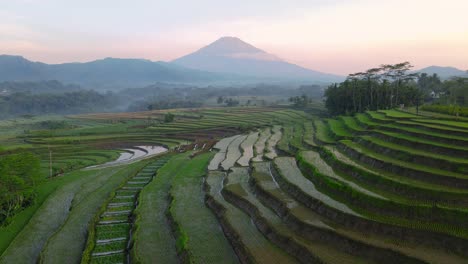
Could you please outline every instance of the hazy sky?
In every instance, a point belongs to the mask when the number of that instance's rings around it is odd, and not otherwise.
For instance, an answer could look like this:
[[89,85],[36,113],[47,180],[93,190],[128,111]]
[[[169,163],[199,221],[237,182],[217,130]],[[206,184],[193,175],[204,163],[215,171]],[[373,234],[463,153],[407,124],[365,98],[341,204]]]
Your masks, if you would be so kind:
[[87,61],[106,57],[143,58],[154,60],[171,60],[191,52],[223,36],[236,36],[258,47],[291,62],[320,71],[344,74],[361,70],[384,63],[393,63],[409,60],[418,68],[432,65],[453,66],[468,70],[468,0],[379,0],[239,0],[233,1],[211,0],[153,0],[6,0],[0,0],[0,54],[18,54],[30,59],[52,63],[75,61]]

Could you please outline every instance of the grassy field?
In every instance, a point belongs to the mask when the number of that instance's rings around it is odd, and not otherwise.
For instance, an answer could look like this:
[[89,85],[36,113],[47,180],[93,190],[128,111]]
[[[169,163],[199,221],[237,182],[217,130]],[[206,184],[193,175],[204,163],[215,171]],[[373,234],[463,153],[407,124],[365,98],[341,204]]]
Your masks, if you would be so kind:
[[[41,251],[45,245],[50,246],[48,241],[59,240],[58,246],[67,246],[70,250],[60,251],[56,251],[53,255],[59,257],[56,252],[62,252],[62,254],[76,254],[75,259],[80,258],[86,239],[86,230],[90,220],[108,194],[113,190],[111,186],[116,186],[133,172],[137,167],[142,165],[136,164],[130,167],[120,167],[112,168],[96,171],[82,171],[76,172],[63,176],[63,180],[55,186],[56,189],[44,200],[42,204],[31,216],[26,225],[24,225],[2,254],[2,261],[18,263],[38,258]],[[101,187],[98,182],[107,182]],[[63,236],[60,234],[68,234]]]
[[[41,159],[41,171],[46,180],[36,187],[37,195],[36,202],[13,217],[10,224],[0,227],[0,262],[5,263],[106,263],[127,262],[127,258],[136,263],[312,263],[465,263],[468,256],[468,144],[468,126],[464,120],[438,114],[432,115],[397,109],[370,111],[352,116],[320,117],[317,109],[304,112],[287,108],[255,107],[212,107],[196,109],[176,109],[128,113],[108,113],[67,117],[49,116],[0,121],[0,155],[29,150]],[[126,149],[145,145],[165,145],[169,150],[166,155],[130,164],[91,170],[81,168],[114,160]],[[64,121],[70,125],[63,129],[48,129],[41,126],[47,120]],[[170,111],[176,116],[173,122],[163,123],[164,115]],[[47,179],[50,163],[49,149],[52,153],[53,177]]]
[[72,209],[68,215],[66,222],[50,237],[41,254],[41,260],[47,263],[61,263],[66,262],[72,259],[79,259],[85,247],[87,236],[88,227],[96,213],[101,206],[114,190],[127,179],[135,174],[137,170],[144,166],[146,162],[137,163],[123,167],[115,176],[111,176],[104,175],[93,181],[88,182],[80,186],[80,192],[76,194],[71,205]]
[[171,230],[164,213],[169,207],[167,196],[172,184],[173,178],[184,168],[180,165],[188,158],[187,155],[176,155],[171,158],[158,172],[156,176],[153,180],[146,188],[141,191],[139,198],[139,203],[135,213],[136,215],[134,239],[132,251],[132,255],[137,262],[142,263],[153,263],[157,262],[166,263],[174,263],[178,261],[175,245],[175,241],[172,235]]
[[[209,188],[209,194],[217,203],[223,207],[223,219],[228,222],[227,224],[235,234],[231,239],[234,240],[236,236],[240,241],[240,247],[246,251],[247,258],[251,261],[257,263],[296,263],[297,261],[292,257],[265,238],[256,227],[252,225],[250,218],[240,210],[225,200],[221,193],[223,182],[225,178],[225,174],[220,172],[212,172],[207,175],[206,181]],[[231,244],[236,243],[236,241],[232,241]]]
[[282,135],[281,128],[280,126],[274,126],[272,129],[272,134],[266,143],[266,152],[264,155],[265,158],[269,159],[273,159],[277,156],[276,145],[281,139]]
[[187,238],[184,242],[186,248],[190,255],[192,260],[196,263],[236,263],[239,261],[229,243],[224,236],[215,217],[209,209],[203,203],[204,195],[201,190],[206,168],[213,155],[210,152],[191,159],[187,156],[183,157],[182,162],[178,164],[183,167],[175,174],[170,192],[173,199],[169,209],[170,213],[181,229],[186,234]]

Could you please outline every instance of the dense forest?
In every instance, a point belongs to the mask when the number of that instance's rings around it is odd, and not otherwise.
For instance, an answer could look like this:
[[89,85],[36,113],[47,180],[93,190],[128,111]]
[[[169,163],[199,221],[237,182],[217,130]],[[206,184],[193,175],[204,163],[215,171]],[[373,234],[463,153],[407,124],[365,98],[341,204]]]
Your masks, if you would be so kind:
[[64,84],[58,81],[54,80],[48,80],[50,81],[26,82],[0,82],[0,95],[6,95],[14,93],[25,92],[36,94],[45,93],[61,93],[81,90],[82,88],[80,86],[71,84]]
[[93,90],[86,90],[77,85],[63,84],[57,81],[44,81],[40,82],[6,82],[0,83],[0,118],[6,118],[24,115],[59,114],[71,114],[97,112],[142,111],[175,108],[188,108],[201,107],[210,98],[224,98],[218,106],[233,106],[240,103],[231,97],[242,96],[277,96],[286,98],[291,95],[299,95],[304,94],[310,97],[318,98],[322,96],[323,90],[321,86],[313,85],[293,86],[260,84],[240,87],[219,87],[213,86],[201,87],[179,84],[158,83],[144,87],[131,88],[115,92],[101,92]]
[[298,95],[305,94],[311,97],[318,99],[322,96],[323,90],[321,86],[313,85],[305,85],[297,87],[293,86],[272,85],[260,84],[252,86],[238,87],[214,87],[216,86],[201,87],[181,85],[172,85],[161,83],[141,88],[135,88],[124,90],[116,94],[120,99],[122,105],[130,104],[125,110],[130,111],[141,111],[162,109],[175,108],[192,108],[201,106],[210,98],[216,98],[217,106],[232,106],[239,105],[239,102],[231,97],[244,96],[269,96],[276,95],[280,97],[288,98],[291,95]]
[[443,82],[436,74],[432,75],[415,73],[410,71],[413,66],[409,62],[405,62],[397,64],[384,64],[379,67],[370,69],[364,72],[350,74],[344,82],[329,86],[325,91],[325,104],[330,113],[334,115],[345,114],[350,114],[372,110],[387,109],[404,106],[416,106],[417,108],[424,103],[465,106],[468,102],[468,78],[454,78]]
[[8,221],[10,217],[34,201],[35,193],[33,187],[37,185],[41,180],[41,176],[39,172],[39,161],[37,157],[27,152],[0,156],[0,225]]
[[113,101],[112,94],[103,94],[90,90],[81,90],[77,91],[60,93],[48,93],[34,94],[30,92],[17,92],[4,96],[0,96],[0,118],[11,117],[9,116],[40,114],[66,114],[102,111],[112,106]]

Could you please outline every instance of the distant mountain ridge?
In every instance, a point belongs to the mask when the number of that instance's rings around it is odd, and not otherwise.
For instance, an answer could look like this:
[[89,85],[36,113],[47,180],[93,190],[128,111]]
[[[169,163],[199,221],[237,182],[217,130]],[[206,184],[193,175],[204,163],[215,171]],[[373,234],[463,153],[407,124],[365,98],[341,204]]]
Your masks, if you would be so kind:
[[281,79],[298,79],[311,81],[328,82],[334,82],[344,80],[344,76],[324,73],[312,70],[293,64],[287,62],[275,56],[253,46],[235,37],[222,37],[214,42],[192,53],[172,61],[174,63],[189,68],[221,73],[229,73],[248,76],[254,76],[266,78]]
[[465,71],[458,69],[454,67],[431,66],[415,71],[417,72],[430,74],[431,75],[435,73],[436,74],[442,79],[447,79],[451,77],[468,77],[468,75],[467,71]]
[[[323,83],[342,82],[346,77],[312,70],[287,62],[276,56],[260,49],[235,37],[222,37],[214,42],[192,53],[169,62],[153,61],[142,59],[126,59],[108,58],[82,63],[73,63],[51,64],[30,61],[20,56],[0,55],[0,82],[38,82],[52,80],[56,80],[66,84],[76,84],[84,88],[107,89],[111,90],[115,89],[147,86],[158,82],[196,84],[224,84],[224,85],[268,82],[285,83]],[[451,67],[431,66],[414,72],[437,73],[443,80],[454,76],[468,77],[467,72]]]
[[123,88],[140,86],[152,84],[159,81],[174,82],[205,82],[220,79],[222,76],[207,72],[182,67],[165,62],[157,62],[141,59],[121,59],[109,58],[83,63],[46,64],[39,62],[32,62],[20,56],[0,55],[0,82],[9,81],[32,81],[57,80],[66,83],[75,83],[90,88]]

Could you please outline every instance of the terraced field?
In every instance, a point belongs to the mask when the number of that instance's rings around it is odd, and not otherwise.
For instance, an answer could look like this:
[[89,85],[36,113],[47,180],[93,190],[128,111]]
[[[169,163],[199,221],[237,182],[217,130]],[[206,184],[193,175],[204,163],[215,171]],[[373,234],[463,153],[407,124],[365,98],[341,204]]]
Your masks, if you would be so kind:
[[85,262],[96,263],[107,263],[116,260],[124,262],[129,258],[128,252],[130,243],[129,240],[132,234],[131,230],[133,223],[130,218],[138,202],[139,193],[155,176],[159,168],[162,167],[167,160],[166,158],[162,158],[146,166],[115,191],[113,195],[94,223],[94,230],[89,231],[87,247],[82,257]]
[[[207,177],[207,203],[217,216],[227,237],[242,260],[249,262],[263,261],[263,256],[255,254],[255,247],[242,240],[243,231],[232,222],[244,212],[243,217],[248,216],[264,238],[300,262],[353,263],[373,262],[378,263],[466,263],[468,241],[466,220],[468,216],[466,200],[468,190],[464,182],[468,175],[465,169],[466,156],[450,155],[451,151],[466,154],[460,145],[464,124],[451,121],[444,127],[444,122],[429,121],[422,117],[395,110],[388,110],[326,120],[310,119],[309,125],[284,123],[278,137],[273,140],[269,139],[276,133],[261,132],[255,149],[264,150],[267,162],[262,160],[260,152],[251,162],[250,169],[243,167],[231,167],[228,172],[212,171]],[[444,148],[446,152],[436,153],[427,151],[426,145]],[[273,141],[280,152],[262,147]],[[407,140],[395,143],[387,138],[396,135]],[[421,139],[410,142],[415,133],[422,133]],[[424,126],[425,122],[438,125]]]
[[[177,120],[171,123],[156,122],[166,111],[73,117],[80,131],[57,131],[50,137],[40,136],[36,131],[24,137],[32,149],[42,156],[44,169],[47,169],[47,143],[58,153],[63,153],[63,162],[81,162],[42,184],[38,197],[39,203],[20,213],[10,226],[0,228],[1,263],[196,263],[468,263],[468,126],[465,122],[445,117],[440,119],[398,110],[385,110],[324,119],[305,112],[278,108],[244,108],[198,109],[193,111],[173,110]],[[110,167],[100,166],[85,170],[76,170],[82,167],[117,160],[122,150],[147,145],[165,146],[169,151],[136,162]],[[116,134],[103,122],[114,119],[127,120],[128,124],[117,121]],[[91,160],[81,161],[80,155]],[[94,160],[94,155],[103,157]]]

